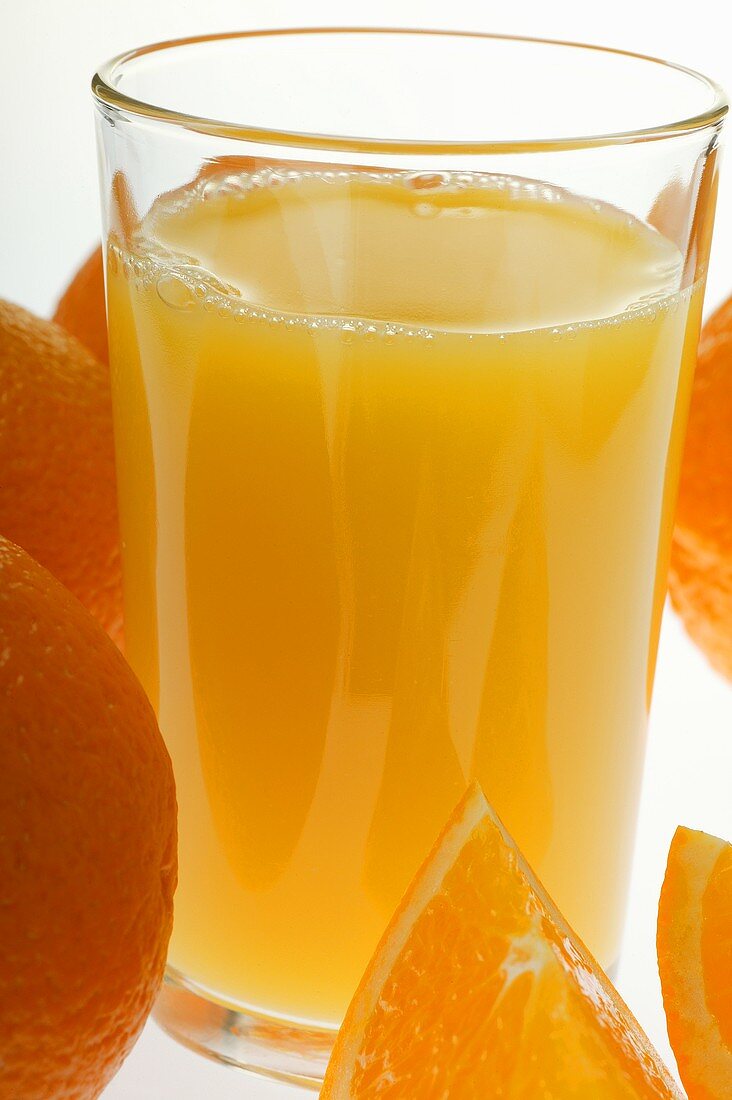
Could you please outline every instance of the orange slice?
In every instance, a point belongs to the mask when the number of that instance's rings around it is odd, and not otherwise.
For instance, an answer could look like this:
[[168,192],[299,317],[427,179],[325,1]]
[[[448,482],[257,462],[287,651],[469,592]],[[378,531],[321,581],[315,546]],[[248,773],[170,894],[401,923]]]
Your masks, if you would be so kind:
[[732,1095],[732,845],[702,832],[679,827],[673,839],[660,899],[657,936],[658,958],[669,1036],[677,1061],[681,1078],[691,1100],[728,1100]]
[[370,963],[346,1015],[326,1075],[320,1100],[379,1098],[383,1100],[609,1100],[680,1097],[671,1078],[632,1015],[596,963],[560,916],[475,783],[466,793],[404,897]]

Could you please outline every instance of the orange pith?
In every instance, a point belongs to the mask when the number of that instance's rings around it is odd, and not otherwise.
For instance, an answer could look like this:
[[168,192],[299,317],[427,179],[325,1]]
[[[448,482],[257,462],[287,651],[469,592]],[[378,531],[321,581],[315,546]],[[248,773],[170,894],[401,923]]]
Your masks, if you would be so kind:
[[701,832],[679,827],[672,842],[659,907],[658,934],[658,959],[669,1035],[682,1079],[690,1100],[727,1100],[732,1094],[732,845]]
[[580,941],[575,937],[533,875],[475,784],[466,794],[399,906],[359,986],[340,1032],[321,1094],[323,1100],[386,1098],[477,1100],[620,1100],[679,1097],[673,1081],[631,1014]]

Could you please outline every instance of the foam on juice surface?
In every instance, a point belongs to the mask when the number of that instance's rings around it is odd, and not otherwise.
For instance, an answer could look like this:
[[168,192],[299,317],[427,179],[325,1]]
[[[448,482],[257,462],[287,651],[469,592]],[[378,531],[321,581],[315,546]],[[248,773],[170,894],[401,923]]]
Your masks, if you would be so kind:
[[[682,259],[677,247],[653,229],[622,211],[534,181],[475,173],[289,172],[263,171],[213,176],[158,200],[139,230],[130,255],[114,245],[112,256],[157,283],[161,299],[175,309],[206,308],[239,322],[258,320],[344,329],[346,335],[423,335],[447,330],[492,335],[545,327],[562,328],[619,316],[668,301],[681,284]],[[430,256],[440,256],[441,278],[436,282]],[[384,223],[385,208],[396,227],[394,235]],[[226,241],[221,240],[219,218],[226,222]],[[537,224],[543,241],[537,249]]]

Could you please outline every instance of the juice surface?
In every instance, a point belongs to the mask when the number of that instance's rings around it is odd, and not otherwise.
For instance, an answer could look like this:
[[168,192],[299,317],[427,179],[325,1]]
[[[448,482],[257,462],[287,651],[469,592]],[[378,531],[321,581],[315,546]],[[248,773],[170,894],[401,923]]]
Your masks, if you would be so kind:
[[623,212],[533,183],[494,177],[222,170],[158,201],[128,242],[112,239],[108,256],[110,330],[125,574],[127,653],[155,704],[174,763],[180,810],[180,875],[170,965],[227,1002],[293,1018],[337,1025],[399,896],[474,775],[571,923],[605,966],[617,958],[643,756],[646,718],[665,583],[665,561],[701,303],[700,288],[681,289],[680,254],[668,240]]

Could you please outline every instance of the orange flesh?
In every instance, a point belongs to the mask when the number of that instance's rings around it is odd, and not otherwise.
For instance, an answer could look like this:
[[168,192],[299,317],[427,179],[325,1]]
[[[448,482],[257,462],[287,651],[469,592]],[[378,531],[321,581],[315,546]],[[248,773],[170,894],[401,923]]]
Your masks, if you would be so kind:
[[631,1014],[586,949],[567,926],[486,803],[478,787],[472,787],[400,905],[360,985],[342,1027],[321,1094],[322,1100],[454,1097],[511,1100],[588,1100],[678,1097],[673,1081]]
[[658,958],[669,1035],[683,1083],[691,1100],[727,1100],[732,1093],[732,845],[701,832],[679,828],[674,836],[659,906],[658,935]]

